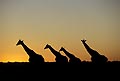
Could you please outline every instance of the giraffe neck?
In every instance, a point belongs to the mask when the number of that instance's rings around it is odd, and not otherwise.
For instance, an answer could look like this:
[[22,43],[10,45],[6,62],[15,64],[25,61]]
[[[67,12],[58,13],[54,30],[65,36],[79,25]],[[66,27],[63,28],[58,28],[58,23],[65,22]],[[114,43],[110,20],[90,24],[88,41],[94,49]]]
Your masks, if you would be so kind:
[[63,50],[62,50],[67,56],[71,58],[73,55],[63,48]]
[[32,56],[34,52],[35,51],[33,51],[29,48],[23,43],[21,43],[21,44],[25,51],[29,56]]
[[87,51],[91,56],[95,56],[97,52],[92,49],[84,42],[83,43],[83,44]]
[[58,52],[50,46],[49,47],[50,51],[56,56],[59,56],[61,54]]

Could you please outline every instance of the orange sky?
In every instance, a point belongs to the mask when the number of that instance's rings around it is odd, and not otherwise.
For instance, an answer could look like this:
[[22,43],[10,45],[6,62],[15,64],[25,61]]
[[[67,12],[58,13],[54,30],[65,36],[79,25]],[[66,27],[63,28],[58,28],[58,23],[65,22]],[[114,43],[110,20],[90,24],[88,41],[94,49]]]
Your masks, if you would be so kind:
[[[43,49],[46,44],[50,44],[51,45],[57,50],[59,50],[61,46],[65,47],[68,51],[72,53],[76,56],[80,58],[82,60],[90,60],[90,56],[86,51],[83,46],[80,40],[84,38],[87,39],[87,43],[94,49],[108,57],[109,60],[120,60],[120,48],[119,50],[120,42],[119,44],[120,39],[119,35],[120,25],[120,15],[119,17],[120,11],[120,1],[116,0],[105,0],[107,1],[101,0],[58,0],[7,0],[1,0],[0,3],[0,35],[1,39],[0,46],[1,44],[0,53],[0,61],[2,62],[15,61],[19,62],[28,61],[28,56],[21,46],[17,46],[15,45],[19,39],[23,39],[26,45],[27,45],[36,52],[40,54],[44,57],[46,61],[54,61],[54,55],[49,51],[51,50],[45,50]],[[64,56],[65,54],[61,52]]]

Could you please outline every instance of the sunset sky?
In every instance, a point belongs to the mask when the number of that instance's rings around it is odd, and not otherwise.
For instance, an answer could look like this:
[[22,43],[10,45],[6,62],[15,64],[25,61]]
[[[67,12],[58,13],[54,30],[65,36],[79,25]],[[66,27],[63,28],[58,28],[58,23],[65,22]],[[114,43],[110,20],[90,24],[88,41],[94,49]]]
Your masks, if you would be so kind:
[[[0,36],[1,40],[0,45],[1,45],[0,50],[0,62],[24,62],[28,61],[28,56],[27,54],[21,46],[15,46],[19,39],[25,40],[24,41],[24,43],[33,50],[44,57],[46,62],[53,62],[55,57],[50,51],[49,49],[44,50],[44,48],[46,44],[50,44],[51,46],[57,50],[59,50],[61,46],[65,47],[68,51],[78,57],[83,61],[86,60],[86,61],[90,61],[90,55],[88,54],[81,41],[83,38],[87,40],[87,44],[92,48],[96,50],[101,54],[105,55],[111,61],[120,61],[120,35],[120,1],[118,0],[0,0]],[[61,51],[62,55],[66,55],[62,52]]]

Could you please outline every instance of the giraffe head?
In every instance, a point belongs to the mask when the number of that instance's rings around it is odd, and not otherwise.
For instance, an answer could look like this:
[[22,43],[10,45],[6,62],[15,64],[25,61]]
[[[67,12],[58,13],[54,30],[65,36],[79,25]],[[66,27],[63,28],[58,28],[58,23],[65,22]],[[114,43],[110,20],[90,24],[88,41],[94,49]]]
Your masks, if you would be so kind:
[[16,45],[17,47],[17,45],[21,45],[23,42],[23,40],[19,40]]
[[47,44],[44,49],[46,49],[50,47],[51,46]]
[[64,48],[62,46],[60,50],[59,51],[59,52],[64,50]]
[[84,39],[80,41],[84,42],[82,43],[85,43],[87,40]]

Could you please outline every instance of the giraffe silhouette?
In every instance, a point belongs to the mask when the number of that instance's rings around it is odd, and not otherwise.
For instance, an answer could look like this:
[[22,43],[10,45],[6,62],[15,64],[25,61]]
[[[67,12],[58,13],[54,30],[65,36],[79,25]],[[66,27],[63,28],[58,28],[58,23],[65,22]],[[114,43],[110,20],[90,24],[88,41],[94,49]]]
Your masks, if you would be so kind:
[[24,44],[23,40],[19,40],[16,45],[16,46],[21,45],[22,45],[22,46],[27,54],[28,54],[29,58],[29,62],[32,63],[44,63],[45,62],[43,56],[35,53],[34,51],[29,48]]
[[56,63],[67,63],[68,61],[67,57],[63,55],[62,55],[57,51],[51,47],[51,46],[47,44],[44,49],[48,49],[49,48],[51,52],[55,55],[55,59]]
[[88,53],[91,55],[91,61],[95,63],[104,63],[108,61],[108,58],[105,56],[100,54],[95,50],[91,49],[86,43],[86,40],[82,39],[84,40],[81,40]]
[[63,51],[69,58],[69,63],[80,63],[82,61],[74,55],[68,52],[65,48],[61,47],[62,48],[58,51]]

